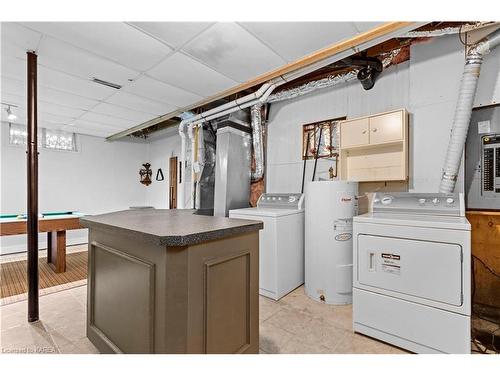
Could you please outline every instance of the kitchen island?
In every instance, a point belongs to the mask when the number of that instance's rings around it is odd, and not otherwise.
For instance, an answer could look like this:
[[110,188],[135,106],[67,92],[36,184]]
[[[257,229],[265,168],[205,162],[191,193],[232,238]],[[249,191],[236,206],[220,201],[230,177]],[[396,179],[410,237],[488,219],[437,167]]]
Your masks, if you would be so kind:
[[258,296],[259,238],[258,231],[263,228],[262,222],[209,216],[195,215],[193,210],[129,210],[81,218],[81,225],[89,228],[89,261],[87,307],[87,337],[103,353],[258,353],[259,335]]

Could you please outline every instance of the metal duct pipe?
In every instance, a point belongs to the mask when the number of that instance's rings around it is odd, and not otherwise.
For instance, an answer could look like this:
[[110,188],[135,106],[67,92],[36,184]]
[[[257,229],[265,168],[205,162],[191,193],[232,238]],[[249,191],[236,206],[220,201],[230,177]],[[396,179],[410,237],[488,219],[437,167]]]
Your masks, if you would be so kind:
[[264,151],[263,138],[262,115],[262,104],[256,104],[251,107],[251,115],[252,137],[253,146],[255,163],[255,169],[251,175],[251,181],[254,182],[258,181],[262,179],[264,174]]
[[465,65],[458,96],[451,133],[443,169],[443,173],[440,184],[439,192],[444,193],[450,193],[454,191],[469,126],[472,109],[481,67],[484,55],[488,53],[500,43],[500,29],[488,35],[468,51],[466,58]]

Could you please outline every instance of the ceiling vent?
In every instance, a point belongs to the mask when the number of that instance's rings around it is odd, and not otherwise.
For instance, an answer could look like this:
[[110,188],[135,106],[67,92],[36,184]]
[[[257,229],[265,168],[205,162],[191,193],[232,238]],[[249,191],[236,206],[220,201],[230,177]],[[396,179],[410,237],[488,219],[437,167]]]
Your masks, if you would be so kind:
[[122,85],[117,84],[102,80],[94,77],[92,80],[93,82],[116,89],[121,89],[122,87]]

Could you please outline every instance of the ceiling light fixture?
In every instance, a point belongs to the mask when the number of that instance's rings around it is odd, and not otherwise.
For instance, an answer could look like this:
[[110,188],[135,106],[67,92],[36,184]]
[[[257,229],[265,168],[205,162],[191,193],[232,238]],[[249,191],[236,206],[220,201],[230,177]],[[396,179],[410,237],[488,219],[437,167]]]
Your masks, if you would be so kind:
[[116,89],[121,89],[122,87],[123,86],[115,83],[114,83],[102,80],[94,77],[92,80],[93,82]]

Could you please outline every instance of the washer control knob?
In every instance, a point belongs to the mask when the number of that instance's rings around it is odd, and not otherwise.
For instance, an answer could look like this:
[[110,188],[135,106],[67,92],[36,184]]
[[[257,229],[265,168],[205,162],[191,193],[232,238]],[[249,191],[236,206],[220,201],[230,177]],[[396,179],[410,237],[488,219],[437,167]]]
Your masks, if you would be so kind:
[[418,198],[418,202],[420,205],[424,205],[426,201],[426,199],[424,198],[420,198],[419,200]]
[[433,204],[436,205],[440,203],[440,200],[437,198],[433,198],[432,201]]
[[288,202],[291,203],[295,202],[296,201],[296,197],[294,196],[289,196]]
[[388,205],[392,203],[393,199],[394,198],[390,196],[386,196],[382,198],[381,203],[384,205]]
[[454,203],[454,199],[452,198],[447,198],[446,201],[446,203],[450,205]]

